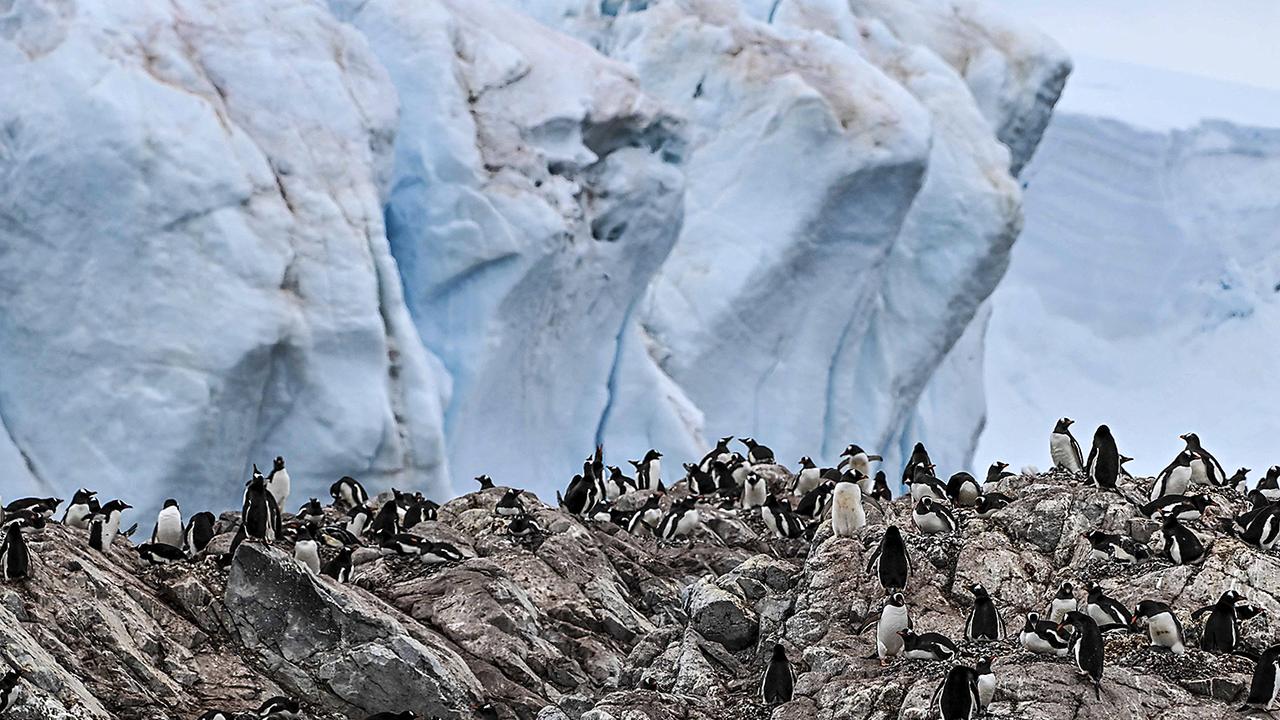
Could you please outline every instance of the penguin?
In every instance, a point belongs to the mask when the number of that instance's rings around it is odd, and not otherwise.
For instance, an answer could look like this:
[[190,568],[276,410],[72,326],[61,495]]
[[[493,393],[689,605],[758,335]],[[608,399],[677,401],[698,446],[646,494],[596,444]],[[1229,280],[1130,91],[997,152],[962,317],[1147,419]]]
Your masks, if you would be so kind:
[[953,504],[962,507],[974,507],[977,497],[982,493],[976,479],[970,473],[961,471],[954,474],[950,477],[946,487],[947,494]]
[[1100,530],[1094,530],[1081,535],[1089,541],[1092,548],[1090,556],[1094,559],[1104,559],[1109,558],[1121,564],[1128,565],[1150,557],[1150,553],[1146,546],[1127,536],[1106,533]]
[[388,550],[397,555],[408,556],[420,556],[431,541],[421,536],[410,533],[396,533],[389,537],[382,538],[379,546],[384,550]]
[[1096,699],[1100,700],[1101,694],[1100,685],[1104,668],[1104,647],[1101,633],[1097,625],[1088,615],[1073,610],[1067,614],[1059,625],[1060,632],[1068,625],[1074,626],[1075,631],[1069,642],[1069,653],[1080,673],[1087,674],[1093,681]]
[[316,540],[314,526],[306,525],[296,538],[294,545],[294,559],[313,574],[319,574],[321,567],[321,562],[318,550],[318,544]]
[[683,465],[686,472],[686,484],[691,494],[697,496],[714,495],[717,490],[717,483],[711,473],[702,471],[696,464],[687,463]]
[[1280,540],[1280,505],[1268,504],[1252,510],[1230,520],[1223,521],[1227,529],[1236,531],[1242,540],[1264,550],[1271,550]]
[[775,643],[772,654],[761,681],[761,696],[765,704],[770,707],[790,702],[793,696],[794,676],[791,666],[787,658],[783,645]]
[[1133,619],[1134,625],[1140,625],[1140,619],[1145,621],[1152,647],[1159,647],[1169,649],[1175,654],[1185,654],[1184,635],[1182,625],[1168,604],[1153,600],[1142,600],[1136,608]]
[[1166,495],[1140,507],[1139,511],[1146,517],[1154,519],[1158,517],[1171,516],[1185,522],[1199,520],[1209,505],[1215,504],[1213,498],[1205,493],[1197,495]]
[[267,477],[267,488],[275,500],[278,511],[282,513],[286,507],[291,488],[291,480],[288,472],[285,467],[284,457],[278,456],[273,460],[273,468]]
[[808,455],[800,458],[799,463],[800,468],[795,476],[792,488],[793,495],[800,497],[804,496],[818,486],[822,480],[822,472]]
[[4,713],[13,708],[21,697],[22,693],[21,688],[18,684],[21,674],[17,669],[6,672],[4,676],[0,678],[0,713]]
[[998,685],[992,668],[995,658],[991,657],[981,658],[976,668],[980,710],[985,710],[993,700]]
[[990,492],[979,496],[975,501],[974,505],[977,517],[986,518],[990,517],[1010,504],[1013,500],[1009,496],[996,492]]
[[1069,581],[1062,581],[1055,595],[1050,601],[1047,612],[1049,621],[1057,623],[1062,621],[1067,613],[1078,610],[1078,602],[1074,594],[1074,585]]
[[269,699],[260,706],[257,712],[260,720],[298,720],[300,709],[299,701],[281,696],[277,696]]
[[104,553],[108,552],[118,533],[123,511],[132,507],[126,503],[117,499],[102,506],[100,512],[92,517],[90,524],[90,530],[89,543],[91,547]]
[[1029,612],[1019,636],[1019,641],[1022,647],[1033,653],[1060,656],[1066,656],[1069,651],[1069,644],[1057,623],[1041,620],[1039,614],[1035,612]]
[[1126,607],[1118,601],[1106,595],[1104,589],[1095,582],[1091,581],[1086,584],[1087,597],[1084,607],[1084,612],[1092,618],[1102,631],[1123,628],[1127,629],[1133,624],[1133,618]]
[[372,519],[372,511],[367,505],[359,505],[352,508],[348,513],[348,519],[344,530],[357,539],[362,539],[364,530],[369,526]]
[[797,514],[812,518],[819,518],[824,515],[831,502],[836,483],[829,481],[824,481],[802,497],[796,508]]
[[650,449],[640,461],[629,461],[637,471],[637,476],[635,480],[635,489],[639,491],[650,491],[663,489],[661,482],[661,460],[662,454],[655,449]]
[[512,488],[507,490],[501,499],[496,503],[494,511],[496,515],[508,517],[523,514],[526,510],[520,500],[520,496],[524,491],[521,489]]
[[66,510],[62,521],[64,525],[79,529],[87,529],[90,516],[99,511],[100,506],[96,498],[96,492],[81,487],[76,492]]
[[605,480],[605,500],[609,502],[615,501],[620,497],[635,488],[636,483],[635,479],[626,476],[618,466],[606,466],[610,473],[609,477]]
[[941,634],[933,632],[917,633],[908,627],[897,633],[902,637],[903,643],[902,655],[908,659],[934,661],[948,660],[956,656],[958,649],[955,643]]
[[1180,565],[1193,564],[1205,554],[1205,547],[1197,535],[1179,522],[1176,517],[1166,515],[1161,528],[1165,543],[1165,552],[1174,563]]
[[406,514],[403,523],[404,530],[410,529],[423,522],[428,521],[436,521],[438,517],[439,504],[433,501],[423,499],[413,502]]
[[942,503],[948,500],[946,485],[933,475],[933,466],[926,464],[917,464],[908,484],[913,502],[917,502],[926,497]]
[[931,698],[929,708],[930,714],[936,706],[942,720],[972,720],[980,711],[981,703],[978,682],[978,673],[975,669],[962,665],[955,665],[950,669],[940,685],[935,690]]
[[685,498],[674,503],[669,512],[661,522],[658,528],[658,537],[663,540],[671,540],[690,536],[700,523],[700,516],[694,500],[690,498]]
[[1086,467],[1089,480],[1098,488],[1108,490],[1118,490],[1116,485],[1120,468],[1119,454],[1116,443],[1108,426],[1104,424],[1098,426],[1094,436]]
[[1124,466],[1129,462],[1131,462],[1135,459],[1120,453],[1118,460],[1119,465],[1118,474],[1133,479],[1133,474]]
[[884,470],[878,470],[872,482],[872,488],[870,497],[878,501],[887,502],[891,502],[893,498],[892,490],[888,487],[886,474]]
[[385,540],[401,532],[399,501],[395,497],[400,494],[393,488],[393,496],[378,509],[369,528],[369,532],[378,538]]
[[734,477],[728,464],[717,460],[713,462],[711,473],[715,479],[717,487],[716,493],[721,500],[725,501],[736,502],[740,500],[740,485]]
[[1004,625],[994,602],[983,585],[975,584],[969,588],[974,597],[974,605],[967,618],[964,630],[964,637],[969,640],[979,640],[998,641],[1004,638]]
[[1234,490],[1238,493],[1243,494],[1247,492],[1248,486],[1247,474],[1252,470],[1241,466],[1223,485]]
[[368,502],[368,494],[361,483],[349,476],[344,476],[331,485],[329,492],[334,501],[335,506],[350,508],[361,506]]
[[177,548],[181,548],[183,544],[183,525],[179,503],[175,499],[171,498],[165,500],[162,508],[158,514],[151,538],[151,543],[162,543]]
[[445,542],[425,541],[422,546],[420,556],[423,562],[429,565],[460,562],[467,558],[465,554],[453,545]]
[[[1236,652],[1240,642],[1238,623],[1241,619],[1238,612],[1238,605],[1247,599],[1231,588],[1222,593],[1214,604],[1197,609],[1190,616],[1195,621],[1206,612],[1210,613],[1201,634],[1200,647],[1205,651],[1230,654]],[[1249,605],[1250,618],[1260,611]]]
[[886,527],[885,532],[868,562],[867,572],[871,572],[874,565],[879,582],[886,592],[905,591],[911,572],[911,564],[906,544],[900,530],[896,525],[891,524]]
[[595,482],[583,475],[575,475],[569,485],[560,501],[560,505],[571,514],[580,516],[595,506],[599,500],[599,495]]
[[958,527],[957,520],[949,508],[929,497],[923,497],[914,507],[912,517],[915,525],[923,534],[935,534],[956,531]]
[[325,563],[321,569],[321,574],[332,578],[336,580],[340,583],[346,583],[350,580],[352,569],[352,553],[353,551],[351,547],[342,547],[334,558]]
[[268,491],[265,478],[259,473],[255,473],[249,482],[245,495],[241,518],[245,535],[269,543],[279,538],[281,529],[281,517],[274,496]]
[[184,549],[190,557],[195,557],[201,554],[215,535],[214,530],[216,519],[211,512],[203,511],[192,516],[188,521],[187,527],[184,533]]
[[882,461],[882,456],[868,453],[856,444],[849,444],[841,454],[841,460],[838,469],[846,469],[859,471],[865,479],[863,489],[864,493],[869,493],[872,489],[872,474],[870,468],[870,461]]
[[298,520],[305,524],[310,523],[318,525],[324,522],[324,511],[318,499],[313,497],[308,500],[308,502],[301,506],[295,515]]
[[4,512],[9,515],[22,515],[47,520],[55,514],[57,507],[62,503],[61,499],[52,497],[42,498],[29,497],[12,501],[4,507]]
[[542,529],[530,515],[519,515],[512,518],[507,525],[507,532],[514,537],[523,538],[544,533]]
[[749,471],[746,475],[742,488],[740,507],[744,509],[753,509],[764,504],[766,496],[769,495],[767,484],[764,478],[753,471]]
[[1063,417],[1058,420],[1050,437],[1050,455],[1055,467],[1061,468],[1073,472],[1079,472],[1083,470],[1084,466],[1081,450],[1079,444],[1071,433],[1069,428],[1074,422],[1071,418]]
[[1268,713],[1275,708],[1280,700],[1280,650],[1280,643],[1267,648],[1258,659],[1252,676],[1249,693],[1243,705],[1238,709],[1242,712],[1251,711],[1260,711]]
[[482,492],[486,490],[493,489],[495,485],[491,477],[486,474],[478,475],[473,479],[480,485],[479,490]]
[[662,493],[651,493],[645,504],[630,515],[625,526],[630,534],[634,534],[642,526],[646,527],[651,532],[660,526],[663,516],[661,505]]
[[1149,499],[1154,501],[1166,495],[1184,495],[1190,485],[1192,470],[1190,466],[1192,458],[1191,454],[1184,450],[1178,454],[1172,463],[1159,473],[1152,488]]
[[861,489],[858,483],[857,470],[852,473],[845,473],[836,484],[832,492],[831,519],[833,533],[839,537],[852,537],[867,524],[866,515],[862,503]]
[[1008,470],[1009,464],[1002,461],[995,461],[989,467],[984,482],[984,492],[987,488],[985,486],[995,485],[1005,479],[1012,477],[1016,477],[1016,474]]
[[760,510],[762,520],[778,539],[794,539],[804,535],[806,527],[787,507],[772,495],[768,495]]
[[758,443],[753,438],[747,437],[739,440],[742,444],[748,448],[747,460],[751,465],[768,464],[776,464],[773,451],[768,447]]
[[180,547],[160,542],[149,542],[138,546],[137,549],[140,559],[152,565],[159,565],[185,561],[189,559],[187,555]]
[[1255,489],[1264,497],[1271,501],[1276,501],[1280,500],[1280,465],[1273,465],[1267,471],[1264,476],[1257,484]]
[[883,663],[887,658],[902,654],[905,643],[900,631],[911,628],[911,622],[904,596],[901,592],[896,592],[888,597],[878,618],[872,618],[861,628],[860,633],[874,624],[876,628],[876,654],[872,657],[879,657]]
[[338,525],[327,525],[321,527],[317,533],[317,539],[327,547],[336,548],[353,547],[359,544],[359,539],[349,532],[345,527]]
[[727,436],[719,439],[713,449],[705,455],[699,463],[700,469],[704,472],[711,472],[713,463],[719,461],[727,464],[730,456],[729,445],[733,440],[733,436]]
[[912,481],[918,466],[925,466],[931,470],[933,466],[923,443],[917,442],[914,446],[911,454],[903,471],[901,480],[903,485],[910,485]]
[[1222,465],[1211,453],[1203,448],[1197,433],[1190,432],[1178,436],[1186,443],[1186,451],[1192,455],[1191,469],[1192,473],[1191,484],[1198,484],[1220,486],[1226,484],[1228,478]]
[[30,575],[30,553],[21,529],[27,524],[23,519],[12,520],[5,524],[3,541],[0,541],[0,578],[7,582],[25,579]]

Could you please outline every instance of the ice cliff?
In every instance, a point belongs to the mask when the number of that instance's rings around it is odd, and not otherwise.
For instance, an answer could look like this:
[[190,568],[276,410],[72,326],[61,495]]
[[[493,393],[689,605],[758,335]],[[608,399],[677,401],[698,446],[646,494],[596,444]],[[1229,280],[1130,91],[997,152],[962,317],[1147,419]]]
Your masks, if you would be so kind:
[[0,195],[0,467],[9,493],[132,486],[225,502],[250,464],[285,454],[301,495],[316,494],[342,473],[446,492],[451,480],[483,472],[541,489],[559,483],[597,440],[622,457],[655,446],[685,460],[716,434],[755,434],[788,460],[805,453],[831,457],[854,439],[897,463],[903,445],[924,438],[944,468],[967,463],[981,422],[983,303],[1002,274],[1022,220],[1017,172],[1032,154],[1070,65],[1047,38],[960,0],[625,1],[181,0],[171,3],[16,0],[0,17]]

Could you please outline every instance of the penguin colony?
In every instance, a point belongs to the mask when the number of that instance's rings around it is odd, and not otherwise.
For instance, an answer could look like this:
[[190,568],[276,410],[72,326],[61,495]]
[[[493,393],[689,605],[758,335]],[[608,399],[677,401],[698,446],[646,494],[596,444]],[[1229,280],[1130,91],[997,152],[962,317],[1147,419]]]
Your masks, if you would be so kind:
[[[880,611],[867,617],[861,632],[874,630],[869,659],[952,661],[960,656],[958,642],[937,632],[918,632],[913,626],[907,589],[913,565],[903,531],[883,508],[907,502],[916,534],[941,535],[962,531],[955,508],[970,508],[979,517],[988,517],[1014,500],[987,488],[1012,474],[1004,462],[992,463],[983,482],[963,471],[942,482],[923,444],[917,443],[899,478],[906,492],[895,499],[883,470],[871,471],[883,459],[851,443],[835,468],[822,468],[804,456],[787,489],[772,491],[759,466],[776,464],[772,450],[751,438],[741,438],[746,454],[731,449],[734,437],[723,437],[699,462],[684,465],[682,494],[664,486],[658,450],[630,462],[632,475],[606,462],[599,446],[557,498],[563,510],[589,521],[615,524],[634,534],[650,533],[661,543],[691,543],[707,512],[755,513],[776,540],[812,541],[819,527],[828,521],[835,537],[852,537],[867,524],[865,503],[879,508],[888,522],[865,567],[886,591]],[[326,507],[312,497],[286,520],[291,481],[282,456],[264,476],[255,465],[244,490],[240,517],[229,553],[205,553],[220,524],[211,512],[198,512],[184,522],[179,502],[169,498],[158,513],[150,539],[134,548],[144,562],[158,566],[209,557],[226,567],[241,542],[292,543],[295,560],[308,571],[344,584],[352,579],[352,552],[360,547],[417,559],[427,565],[459,562],[468,556],[452,545],[407,532],[421,521],[434,520],[439,506],[425,497],[393,490],[385,501],[376,504],[357,480],[345,476],[330,486],[331,506],[343,512],[341,523],[326,522]],[[1098,427],[1087,457],[1070,431],[1073,420],[1062,417],[1049,436],[1053,465],[1104,491],[1116,492],[1146,517],[1161,521],[1162,553],[1176,565],[1196,563],[1206,554],[1206,533],[1229,533],[1265,551],[1280,542],[1280,466],[1273,466],[1252,490],[1247,487],[1248,467],[1229,475],[1193,432],[1179,436],[1187,445],[1156,478],[1147,497],[1126,497],[1116,484],[1126,461],[1106,425]],[[1024,649],[1071,663],[1102,700],[1106,637],[1112,633],[1142,633],[1156,652],[1185,653],[1186,638],[1174,608],[1156,600],[1142,600],[1131,610],[1091,582],[1080,588],[1065,580],[1044,608],[1020,608],[1023,624],[1015,637]],[[1256,665],[1243,712],[1269,712],[1280,706],[1280,645],[1252,649],[1241,640],[1240,625],[1265,612],[1228,587],[1214,604],[1191,611],[1193,621],[1205,618],[1199,644],[1204,651],[1246,657]],[[29,577],[32,559],[23,535],[53,521],[62,499],[25,497],[0,507],[0,579],[19,582]],[[985,657],[972,667],[954,663],[933,693],[929,710],[945,720],[977,717],[997,693],[996,657]],[[81,487],[63,512],[61,523],[84,531],[88,547],[106,553],[119,538],[132,538],[138,525],[121,530],[123,514],[133,507],[118,498],[101,505],[96,492]],[[996,641],[1009,637],[998,601],[981,585],[972,585],[973,606],[960,632],[963,641]],[[796,680],[783,643],[775,643],[759,683],[760,698],[770,707],[791,701]],[[506,488],[494,507],[494,522],[517,541],[546,535],[521,500],[522,489]],[[1133,538],[1094,530],[1085,534],[1095,558],[1129,565],[1151,556],[1152,549]],[[250,711],[206,710],[198,720],[294,720],[304,717],[297,699],[272,696]],[[1212,486],[1240,497],[1240,506],[1212,526],[1203,520],[1214,498],[1192,492],[1198,486]],[[12,668],[0,678],[0,715],[19,701],[23,668]],[[407,720],[422,716],[407,710],[374,714],[367,720]],[[482,490],[498,487],[484,474],[476,478]],[[492,713],[491,705],[474,709],[480,718]],[[321,546],[337,551],[322,563]],[[644,501],[618,502],[639,495]],[[662,499],[674,497],[664,511]]]

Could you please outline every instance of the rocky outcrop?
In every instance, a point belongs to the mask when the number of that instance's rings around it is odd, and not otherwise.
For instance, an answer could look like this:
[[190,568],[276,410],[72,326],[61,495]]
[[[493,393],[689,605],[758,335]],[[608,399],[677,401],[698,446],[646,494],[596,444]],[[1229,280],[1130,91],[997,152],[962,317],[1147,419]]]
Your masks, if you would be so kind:
[[[513,538],[492,512],[501,488],[459,497],[413,532],[459,547],[467,559],[443,566],[362,550],[352,585],[306,573],[284,548],[245,542],[227,571],[211,561],[148,568],[123,539],[104,555],[87,547],[83,533],[54,524],[27,533],[36,560],[30,580],[0,585],[0,656],[24,672],[25,697],[13,718],[190,718],[207,708],[248,709],[275,693],[300,697],[310,718],[363,718],[374,711],[410,709],[440,719],[477,717],[486,703],[503,720],[595,720],[737,718],[920,718],[948,663],[866,659],[875,646],[858,628],[879,610],[884,593],[865,565],[887,521],[903,526],[914,568],[906,593],[915,626],[960,640],[962,662],[995,655],[999,686],[991,715],[1026,718],[1190,718],[1219,715],[1238,703],[1249,682],[1251,662],[1197,650],[1200,626],[1189,614],[1232,586],[1275,617],[1280,613],[1280,557],[1216,532],[1216,518],[1239,499],[1222,492],[1197,531],[1211,540],[1203,563],[1178,567],[1159,555],[1159,532],[1121,496],[1091,489],[1067,472],[1006,478],[998,488],[1017,500],[986,520],[962,509],[959,534],[927,537],[912,530],[904,501],[868,509],[870,524],[855,537],[836,537],[823,524],[812,542],[768,540],[756,513],[706,507],[704,524],[690,542],[665,543],[606,524],[582,521],[523,496],[542,533]],[[1128,606],[1153,598],[1172,604],[1187,630],[1189,652],[1179,656],[1149,649],[1144,635],[1109,632],[1101,703],[1067,661],[1028,654],[1014,640],[1022,612],[1043,609],[1061,581],[1098,583]],[[993,642],[961,641],[972,583],[982,583],[995,598],[1012,638]],[[1091,558],[1081,533],[1096,528],[1150,539],[1156,557],[1128,566]],[[770,711],[759,703],[758,680],[774,643],[785,646],[796,674],[795,699]],[[1255,649],[1280,640],[1280,629],[1265,617],[1245,623],[1242,636]],[[1147,479],[1122,484],[1127,495],[1140,496]]]

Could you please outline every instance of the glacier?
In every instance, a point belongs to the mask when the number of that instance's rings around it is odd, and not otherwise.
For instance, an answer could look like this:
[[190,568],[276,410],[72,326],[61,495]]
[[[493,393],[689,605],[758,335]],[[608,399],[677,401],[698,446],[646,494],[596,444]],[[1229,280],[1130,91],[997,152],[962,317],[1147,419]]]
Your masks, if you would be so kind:
[[1018,173],[1031,157],[1071,66],[1063,50],[1039,33],[964,0],[673,0],[662,2],[475,0],[182,0],[172,3],[17,0],[0,13],[0,98],[0,129],[0,465],[5,493],[67,493],[81,485],[202,505],[228,502],[250,466],[285,454],[300,501],[344,474],[445,496],[475,473],[550,493],[599,441],[616,461],[659,446],[675,469],[720,434],[756,435],[789,463],[804,453],[831,460],[848,441],[880,450],[891,464],[918,438],[928,442],[943,469],[967,467],[984,417],[981,374],[990,295],[1004,271],[1022,222]]

